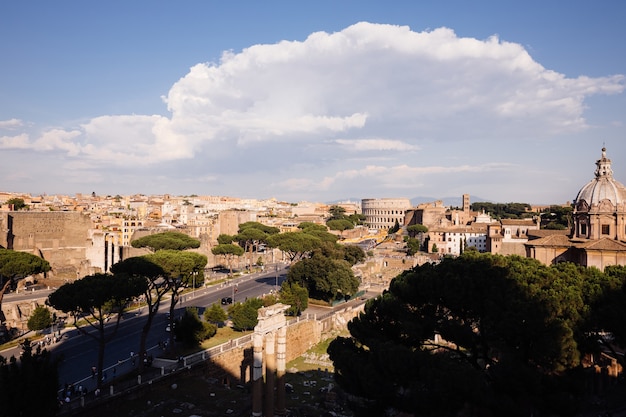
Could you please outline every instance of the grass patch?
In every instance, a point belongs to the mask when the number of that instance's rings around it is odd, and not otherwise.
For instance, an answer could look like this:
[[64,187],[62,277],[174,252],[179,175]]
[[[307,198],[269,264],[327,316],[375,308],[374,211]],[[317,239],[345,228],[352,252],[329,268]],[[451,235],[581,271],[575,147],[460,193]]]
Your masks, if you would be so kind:
[[329,307],[330,305],[330,303],[324,300],[320,300],[311,298],[309,298],[308,303],[311,305],[316,305],[320,306]]
[[329,338],[321,342],[314,346],[301,356],[291,361],[287,365],[287,370],[292,373],[297,372],[304,372],[320,370],[324,371],[327,370],[331,373],[335,371],[332,363],[328,357],[327,350],[329,345],[334,338]]
[[199,350],[208,349],[222,344],[227,342],[232,339],[236,339],[246,335],[252,333],[252,331],[246,331],[242,332],[233,330],[231,327],[225,326],[219,328],[214,336],[202,342]]

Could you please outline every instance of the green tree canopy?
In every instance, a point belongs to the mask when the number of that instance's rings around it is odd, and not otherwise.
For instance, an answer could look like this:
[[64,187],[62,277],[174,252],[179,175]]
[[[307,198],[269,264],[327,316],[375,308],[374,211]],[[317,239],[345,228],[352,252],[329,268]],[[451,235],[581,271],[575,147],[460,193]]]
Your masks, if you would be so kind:
[[533,213],[531,212],[532,206],[526,203],[502,203],[480,202],[476,202],[471,205],[471,211],[483,211],[490,214],[497,219],[504,219],[511,218],[515,219],[524,218],[529,218],[533,216]]
[[422,224],[414,224],[412,225],[407,226],[407,231],[411,237],[415,237],[419,234],[427,233],[429,228]]
[[304,229],[302,233],[307,234],[311,236],[319,239],[321,243],[327,242],[331,242],[333,243],[337,242],[338,238],[335,234],[330,233],[327,229],[323,230],[311,228],[306,228],[308,229]]
[[359,247],[355,245],[346,245],[328,241],[323,241],[318,248],[317,248],[312,252],[312,256],[322,256],[338,260],[345,260],[352,266],[364,260],[366,255],[364,251]]
[[327,220],[327,224],[329,221],[346,219],[345,208],[342,207],[337,205],[332,205],[329,209],[329,217]]
[[328,232],[328,227],[324,225],[311,222],[301,222],[298,226],[299,229],[306,232],[310,233],[314,231]]
[[138,248],[148,248],[153,251],[164,250],[183,250],[195,248],[200,248],[200,241],[183,233],[177,232],[164,232],[151,235],[148,235],[132,241],[131,246]]
[[173,250],[160,250],[152,254],[144,255],[143,258],[161,268],[165,274],[166,279],[169,281],[170,285],[179,285],[186,288],[192,286],[194,272],[202,272],[207,263],[207,256],[196,252]]
[[[614,265],[605,267],[605,273],[608,278],[601,287],[595,286],[587,290],[590,294],[599,295],[589,300],[592,305],[592,314],[589,320],[587,331],[593,341],[601,340],[604,349],[617,353],[613,356],[619,360],[623,367],[626,367],[626,362],[624,356],[615,352],[616,346],[626,346],[626,328],[623,323],[626,323],[626,266],[618,265]],[[610,337],[605,337],[608,333]]]
[[396,220],[393,227],[391,227],[388,231],[389,234],[393,234],[398,232],[400,230],[400,226],[398,221],[396,218]]
[[563,206],[553,205],[541,212],[541,227],[546,229],[561,230],[565,230],[569,229],[572,221],[573,206]]
[[226,321],[228,317],[227,313],[224,310],[218,303],[213,303],[209,308],[205,309],[204,314],[204,319],[208,322],[216,324],[222,323]]
[[[74,325],[79,332],[95,340],[98,344],[97,375],[102,375],[103,364],[106,344],[115,337],[125,306],[134,298],[142,294],[146,290],[147,282],[144,278],[123,274],[94,274],[61,286],[48,296],[48,303],[56,309],[72,315]],[[115,318],[113,326],[104,326],[111,317]],[[85,327],[80,325],[83,321],[87,323]],[[101,385],[101,378],[98,378],[98,384]],[[87,331],[91,328],[95,331]]]
[[[245,251],[249,252],[249,266],[251,267],[253,263],[252,261],[253,257],[253,251],[256,252],[260,243],[265,241],[269,234],[262,229],[268,227],[256,222],[248,222],[241,225],[240,226],[239,233],[234,238]],[[276,232],[278,234],[278,229],[274,228]]]
[[[173,324],[174,313],[176,305],[179,303],[181,295],[184,289],[192,287],[194,280],[204,281],[204,268],[208,261],[206,256],[202,254],[190,251],[168,250],[161,250],[144,256],[145,259],[163,268],[165,281],[171,295],[169,308],[170,318],[170,325]],[[174,347],[174,332],[170,332],[170,346]]]
[[228,313],[232,321],[234,330],[239,331],[253,330],[258,322],[258,310],[262,305],[262,301],[260,303],[254,299],[250,299],[242,303],[238,302],[230,306],[228,310]]
[[232,263],[236,257],[241,257],[244,253],[244,249],[236,244],[228,243],[223,244],[219,244],[215,246],[211,249],[212,254],[216,256],[222,256],[226,261],[230,271],[231,276],[233,272],[232,267]]
[[[407,226],[407,231],[409,235],[409,239],[407,241],[407,253],[411,256],[421,250],[424,244],[424,234],[428,232],[428,228],[422,224],[415,224]],[[417,236],[417,240],[415,239]]]
[[366,219],[365,215],[359,213],[356,213],[349,215],[348,218],[354,225],[363,225]]
[[17,211],[26,208],[28,208],[28,206],[22,198],[12,198],[8,200],[7,199],[6,204],[10,206],[13,206],[13,210]]
[[20,279],[24,278],[29,275],[44,273],[50,271],[50,264],[45,260],[37,256],[24,252],[23,252],[0,248],[0,285],[5,285],[7,278],[13,283]]
[[176,325],[174,327],[174,332],[178,341],[180,341],[186,347],[190,348],[198,346],[202,341],[215,335],[218,327],[213,323],[202,322],[198,314],[198,309],[195,307],[189,307],[185,309],[182,317],[176,321]]
[[456,415],[462,408],[471,413],[488,410],[493,415],[523,416],[531,413],[565,415],[575,406],[575,393],[568,391],[567,377],[579,364],[581,327],[588,317],[590,303],[601,294],[606,277],[598,271],[586,271],[569,263],[549,268],[532,259],[487,255],[467,251],[462,257],[445,259],[438,265],[425,264],[404,273],[393,280],[388,291],[367,303],[364,313],[349,324],[350,338],[337,338],[327,349],[334,363],[337,382],[350,393],[365,399],[369,413],[361,409],[361,415],[377,415],[389,408],[421,415]]
[[343,260],[332,259],[324,256],[313,256],[312,258],[304,259],[292,265],[288,273],[286,282],[290,284],[295,283],[308,290],[309,297],[330,302],[354,295],[358,290],[359,282],[352,272],[349,263]]
[[341,220],[348,220],[353,226],[357,225],[361,225],[365,220],[365,215],[357,213],[346,215],[346,211],[342,206],[334,205],[329,208],[329,216],[326,221],[327,225],[332,221]]
[[416,253],[420,251],[421,247],[420,241],[418,239],[410,237],[405,236],[405,242],[407,246],[407,255],[412,256]]
[[365,252],[359,246],[353,245],[343,245],[343,254],[344,252],[343,259],[351,265],[355,265],[365,260],[366,256]]
[[43,306],[37,306],[33,311],[31,315],[28,320],[27,325],[28,329],[32,331],[40,331],[45,329],[51,326],[53,322],[53,318],[51,312],[47,307]]
[[[138,277],[145,280],[147,285],[143,294],[143,299],[146,304],[148,314],[141,331],[138,351],[141,357],[146,353],[146,348],[147,338],[153,322],[158,312],[161,301],[166,293],[170,290],[166,276],[166,272],[161,266],[150,260],[150,255],[127,258],[111,266],[111,272],[115,274],[126,274],[130,276]],[[140,361],[140,369],[144,366],[143,361]]]
[[235,236],[226,234],[220,234],[219,236],[218,234],[217,240],[218,244],[231,244],[235,240]]
[[[30,275],[44,273],[50,271],[50,265],[46,260],[28,253],[0,248],[0,309],[2,304],[2,300],[6,291],[15,285],[20,280]],[[5,322],[4,314],[0,311],[0,322]]]
[[268,245],[279,249],[287,255],[292,263],[295,261],[309,255],[314,249],[320,246],[321,242],[320,238],[311,234],[301,231],[299,232],[287,232],[269,236],[267,239]]
[[326,223],[329,229],[339,231],[343,236],[343,231],[348,230],[354,229],[354,225],[350,220],[346,219],[338,219],[334,220],[330,220]]
[[279,228],[262,224],[263,223],[249,221],[251,222],[246,222],[239,225],[239,233],[240,233],[247,229],[253,228],[261,231],[268,235],[276,234],[280,232]]
[[290,306],[285,313],[292,316],[299,316],[308,306],[308,290],[295,282],[284,281],[281,286],[279,297],[280,302]]

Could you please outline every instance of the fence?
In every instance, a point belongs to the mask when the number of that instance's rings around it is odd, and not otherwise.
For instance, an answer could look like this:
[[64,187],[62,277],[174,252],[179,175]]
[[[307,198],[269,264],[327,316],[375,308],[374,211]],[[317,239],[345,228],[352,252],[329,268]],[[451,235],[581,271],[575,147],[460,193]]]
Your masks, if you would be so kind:
[[[235,348],[247,347],[252,345],[253,334],[248,334],[213,347],[182,357],[177,360],[171,360],[160,358],[155,358],[150,366],[145,367],[141,374],[136,374],[135,361],[138,357],[126,359],[103,370],[103,388],[98,390],[96,384],[95,375],[91,378],[86,378],[74,384],[59,391],[60,408],[57,415],[69,416],[81,413],[117,398],[134,393],[165,380],[170,377],[184,372],[188,372],[207,361]],[[308,314],[287,320],[287,326],[292,326],[302,321],[315,320],[322,323],[324,328],[331,326],[330,319],[336,312],[330,312],[322,315]],[[360,307],[364,301],[354,305],[350,308]],[[154,347],[148,350],[159,349]],[[107,377],[112,374],[111,380]]]
[[[59,401],[60,407],[58,415],[70,416],[107,402],[116,397],[129,394],[136,391],[140,391],[142,387],[158,383],[165,379],[177,374],[188,371],[194,367],[203,364],[208,360],[236,348],[251,346],[253,335],[248,334],[213,347],[174,360],[155,358],[150,366],[145,367],[141,374],[134,375],[137,371],[135,360],[139,358],[137,356],[120,361],[115,365],[102,370],[104,378],[101,390],[96,388],[96,376],[89,377],[70,385],[59,391]],[[287,326],[292,325],[304,320],[316,319],[314,315],[307,315],[289,320]]]

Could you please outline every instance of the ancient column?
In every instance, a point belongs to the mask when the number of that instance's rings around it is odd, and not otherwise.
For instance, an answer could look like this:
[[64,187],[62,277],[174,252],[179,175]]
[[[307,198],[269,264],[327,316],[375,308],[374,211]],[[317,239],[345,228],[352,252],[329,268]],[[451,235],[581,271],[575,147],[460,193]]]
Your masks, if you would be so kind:
[[263,333],[257,332],[255,327],[255,332],[253,336],[253,361],[252,384],[252,417],[260,417],[262,414],[262,402],[263,372],[262,368],[263,362]]
[[277,334],[278,337],[277,342],[277,369],[276,392],[276,406],[275,415],[282,416],[286,415],[286,399],[285,384],[286,362],[286,325],[284,325],[278,329]]
[[264,416],[274,417],[274,402],[275,380],[276,365],[275,346],[275,335],[273,331],[265,334],[265,393],[264,412]]
[[[290,306],[279,303],[271,306],[260,308],[258,312],[258,324],[255,326],[253,340],[253,370],[252,393],[252,417],[258,417],[262,416],[269,417],[274,417],[274,397],[275,383],[276,361],[275,346],[276,340],[275,331],[285,328],[285,336],[286,334],[286,320],[284,313]],[[263,362],[265,359],[266,381],[265,390],[263,390]],[[284,374],[284,353],[281,366]],[[263,343],[266,339],[265,348],[265,356],[263,353]],[[283,342],[283,346],[281,352],[285,351]],[[283,341],[287,338],[283,336]],[[284,394],[284,384],[283,386],[283,396]],[[265,392],[265,398],[262,397]]]

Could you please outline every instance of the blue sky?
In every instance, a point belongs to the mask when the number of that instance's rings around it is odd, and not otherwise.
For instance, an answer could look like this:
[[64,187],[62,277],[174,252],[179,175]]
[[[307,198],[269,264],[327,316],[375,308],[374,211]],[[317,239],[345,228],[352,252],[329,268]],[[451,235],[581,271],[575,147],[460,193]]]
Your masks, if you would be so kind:
[[593,177],[595,163],[605,145],[617,180],[626,182],[626,99],[624,94],[626,67],[626,1],[312,1],[112,1],[3,1],[0,8],[0,190],[34,194],[123,194],[226,195],[247,198],[276,198],[292,202],[394,197],[455,197],[465,193],[495,202],[562,203],[573,200],[578,190]]

